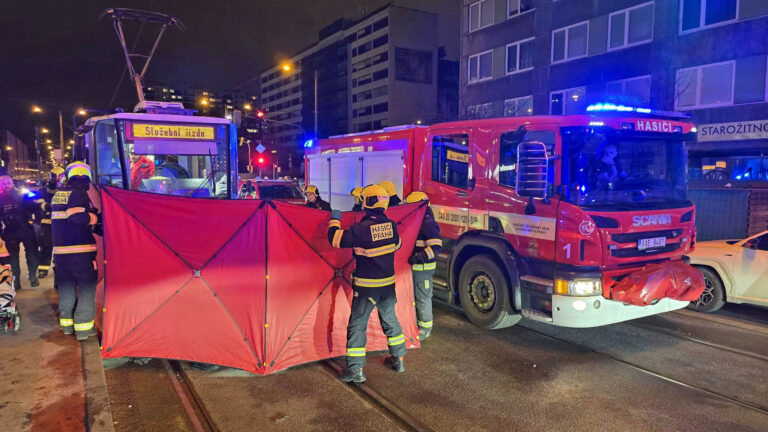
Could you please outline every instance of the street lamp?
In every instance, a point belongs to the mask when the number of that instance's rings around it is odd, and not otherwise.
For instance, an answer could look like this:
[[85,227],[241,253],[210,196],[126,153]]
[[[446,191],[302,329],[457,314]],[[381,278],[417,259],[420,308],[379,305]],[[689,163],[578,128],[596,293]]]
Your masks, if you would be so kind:
[[44,134],[50,133],[48,129],[43,127],[44,128],[41,128],[40,132]]
[[43,112],[41,108],[38,106],[36,105],[32,107],[32,112],[36,114],[39,114]]
[[203,106],[207,106],[209,103],[208,99],[204,98],[202,99],[201,99],[199,103]]
[[281,67],[281,69],[285,72],[289,72],[293,69],[292,68],[291,64],[287,63],[284,63]]
[[247,111],[251,111],[252,109],[252,105],[249,103],[245,103],[243,106],[243,108]]

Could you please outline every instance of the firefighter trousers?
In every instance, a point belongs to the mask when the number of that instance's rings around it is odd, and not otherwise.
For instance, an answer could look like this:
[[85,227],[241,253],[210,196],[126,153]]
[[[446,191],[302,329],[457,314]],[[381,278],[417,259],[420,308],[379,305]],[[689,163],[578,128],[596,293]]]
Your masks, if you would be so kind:
[[35,234],[31,226],[29,227],[23,227],[5,239],[6,243],[6,247],[10,256],[10,263],[12,272],[14,279],[18,280],[21,274],[20,259],[20,245],[23,244],[27,263],[29,278],[36,277],[38,265],[38,248]]
[[53,247],[51,224],[42,224],[39,239],[38,270],[42,270],[49,271],[51,262]]
[[346,363],[348,369],[363,368],[366,363],[366,346],[367,338],[366,334],[369,317],[375,307],[378,311],[380,323],[388,339],[389,352],[396,357],[403,357],[406,353],[405,337],[395,314],[396,295],[391,293],[369,297],[361,296],[356,291],[352,303],[349,323],[347,333],[347,346]]
[[90,332],[94,327],[95,307],[95,291],[97,279],[97,272],[92,258],[83,257],[82,259],[73,259],[63,263],[57,261],[55,269],[56,283],[58,284],[60,325],[65,330],[73,328],[76,335]]
[[433,324],[432,299],[433,295],[433,289],[432,282],[435,270],[420,270],[412,269],[413,278],[415,305],[418,328],[427,332],[431,331]]

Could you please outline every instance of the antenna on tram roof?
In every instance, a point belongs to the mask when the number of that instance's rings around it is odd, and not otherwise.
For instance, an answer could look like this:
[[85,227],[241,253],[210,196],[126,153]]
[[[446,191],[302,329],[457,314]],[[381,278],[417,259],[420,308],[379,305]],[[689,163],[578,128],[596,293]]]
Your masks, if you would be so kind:
[[[134,81],[139,101],[139,105],[143,106],[145,103],[143,92],[142,81],[150,62],[167,27],[174,27],[182,31],[185,29],[184,25],[176,18],[169,15],[159,13],[123,8],[111,8],[104,11],[99,18],[100,20],[106,17],[111,18],[126,58],[127,65],[131,79]],[[148,55],[129,53],[125,39],[122,22],[124,20],[129,20],[141,22],[142,24],[149,23],[161,24],[162,26],[151,50]],[[144,58],[144,63],[139,74],[131,61],[133,57]]]

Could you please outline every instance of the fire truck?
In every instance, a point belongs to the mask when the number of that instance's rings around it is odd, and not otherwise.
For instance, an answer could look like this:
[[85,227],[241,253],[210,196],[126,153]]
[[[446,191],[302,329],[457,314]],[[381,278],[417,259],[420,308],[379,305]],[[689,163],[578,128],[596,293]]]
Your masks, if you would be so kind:
[[434,279],[435,296],[447,302],[460,305],[474,324],[487,329],[514,325],[523,317],[566,327],[594,327],[684,308],[689,302],[666,297],[641,305],[615,300],[617,284],[653,264],[669,265],[688,271],[685,254],[695,246],[694,205],[686,196],[687,164],[685,142],[695,138],[696,128],[680,114],[609,103],[591,104],[583,115],[518,117],[460,121],[424,126],[403,126],[306,142],[306,181],[319,187],[335,209],[352,209],[351,188],[387,180],[394,182],[401,197],[417,189],[427,194],[444,239]]

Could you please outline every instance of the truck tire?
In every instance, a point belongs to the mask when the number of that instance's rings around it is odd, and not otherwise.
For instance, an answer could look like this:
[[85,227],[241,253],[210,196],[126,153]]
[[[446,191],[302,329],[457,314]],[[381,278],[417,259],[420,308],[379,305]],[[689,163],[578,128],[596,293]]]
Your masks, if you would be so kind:
[[716,311],[723,307],[725,303],[725,292],[723,284],[717,273],[712,268],[696,266],[696,269],[700,271],[704,277],[706,286],[700,297],[697,300],[690,302],[688,308],[695,311],[707,313]]
[[478,327],[489,329],[498,329],[512,326],[521,320],[522,315],[514,311],[510,303],[510,296],[508,282],[504,273],[489,255],[478,255],[471,258],[463,265],[459,278],[458,290],[462,307],[471,322]]

